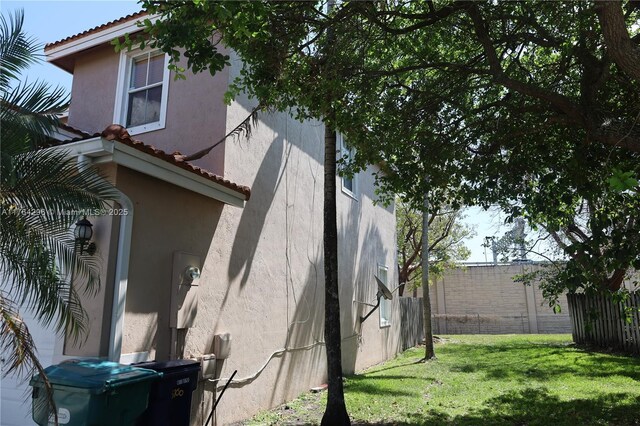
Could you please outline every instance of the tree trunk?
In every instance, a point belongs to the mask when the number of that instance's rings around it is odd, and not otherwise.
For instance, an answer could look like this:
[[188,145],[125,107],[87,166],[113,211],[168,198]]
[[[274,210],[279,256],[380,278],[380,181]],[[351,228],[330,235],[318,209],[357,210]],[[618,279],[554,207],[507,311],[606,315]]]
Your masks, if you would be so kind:
[[622,71],[632,78],[640,82],[640,47],[631,38],[625,21],[625,17],[622,8],[622,2],[618,1],[601,1],[595,2],[594,7],[597,13],[606,45],[608,55],[612,58]]
[[399,281],[398,288],[398,293],[399,297],[402,297],[404,292],[406,281],[407,281],[405,277],[404,268],[401,268],[399,264],[398,267],[398,277]]
[[612,275],[612,276],[608,278],[604,284],[605,288],[612,292],[619,291],[622,286],[627,270],[625,269],[616,269]]
[[[423,300],[423,317],[424,325],[425,347],[425,360],[431,359],[435,358],[433,339],[433,335],[431,319],[431,309],[429,287],[429,244],[428,239],[429,217],[429,207],[428,192],[425,188],[424,198],[423,213],[422,248],[422,278]],[[425,183],[428,182],[428,177],[425,177]]]
[[338,275],[338,255],[336,201],[336,131],[325,124],[324,192],[324,261],[325,283],[325,343],[328,371],[328,392],[326,409],[321,422],[323,426],[334,426],[350,425],[350,420],[346,409],[342,377],[341,352],[341,335]]

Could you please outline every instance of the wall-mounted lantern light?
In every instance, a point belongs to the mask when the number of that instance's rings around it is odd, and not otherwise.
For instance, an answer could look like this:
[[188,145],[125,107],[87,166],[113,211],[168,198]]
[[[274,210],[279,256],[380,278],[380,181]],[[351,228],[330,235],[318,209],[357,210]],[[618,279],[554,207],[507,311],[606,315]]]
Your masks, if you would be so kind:
[[193,283],[193,281],[201,277],[201,272],[199,268],[194,266],[190,266],[185,269],[184,274],[184,279],[189,283]]
[[92,223],[85,216],[77,222],[74,231],[75,242],[80,246],[80,255],[84,254],[85,245],[88,245],[86,250],[87,254],[92,255],[95,253],[96,249],[95,243],[89,243],[89,242],[93,234],[92,226],[93,227]]

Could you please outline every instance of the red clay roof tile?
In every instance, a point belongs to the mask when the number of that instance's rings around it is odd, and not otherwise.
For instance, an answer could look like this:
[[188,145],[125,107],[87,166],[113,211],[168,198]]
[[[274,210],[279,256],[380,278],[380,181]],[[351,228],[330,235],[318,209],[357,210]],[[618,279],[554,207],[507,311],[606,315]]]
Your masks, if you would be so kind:
[[86,132],[69,126],[66,126],[78,133],[81,133],[86,136],[71,139],[63,142],[53,141],[47,146],[58,146],[97,137],[101,137],[110,141],[116,141],[153,156],[180,168],[200,176],[245,196],[245,200],[249,200],[251,193],[250,187],[234,183],[218,175],[184,161],[184,156],[180,152],[176,152],[169,154],[153,146],[132,138],[125,127],[116,124],[112,124],[106,128],[103,132],[90,135]]
[[92,136],[91,134],[85,131],[71,126],[65,123],[60,123],[59,126],[60,128],[65,130],[71,133],[73,133],[77,135],[82,138],[87,138]]
[[112,124],[103,131],[100,136],[108,140],[114,140],[165,161],[183,169],[201,176],[209,180],[228,188],[245,196],[247,201],[250,198],[251,190],[248,186],[239,185],[210,172],[182,160],[183,155],[178,152],[169,154],[151,145],[146,144],[141,141],[133,139],[129,134],[126,128],[120,125]]
[[137,12],[109,22],[82,32],[65,38],[61,40],[46,44],[44,48],[45,52],[50,49],[81,38],[101,31],[125,22],[137,19],[148,14],[143,10],[138,12]]

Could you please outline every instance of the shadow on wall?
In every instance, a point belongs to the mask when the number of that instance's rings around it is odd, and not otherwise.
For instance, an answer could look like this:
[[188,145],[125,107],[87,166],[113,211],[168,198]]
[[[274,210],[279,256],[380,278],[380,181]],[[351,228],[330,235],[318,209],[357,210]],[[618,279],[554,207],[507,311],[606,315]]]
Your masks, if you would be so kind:
[[[289,329],[284,347],[291,349],[285,355],[278,368],[270,403],[273,406],[295,397],[301,392],[307,390],[311,387],[320,385],[322,381],[326,380],[326,361],[324,341],[324,274],[321,256],[310,262],[306,276],[300,281],[292,276],[290,284],[293,300],[296,305],[293,315],[289,321]],[[322,246],[318,246],[317,252],[321,253]]]
[[[358,242],[358,237],[353,245],[347,242],[351,237],[348,230],[360,229],[361,225],[360,220],[352,220],[350,215],[348,222],[342,226],[339,242],[343,242],[341,269],[351,275],[343,275],[345,280],[341,283],[341,308],[343,344],[342,349],[343,374],[355,374],[356,367],[359,351],[365,351],[377,352],[377,356],[372,357],[380,360],[388,358],[389,354],[396,354],[394,343],[389,341],[390,327],[380,328],[379,307],[363,324],[359,320],[374,308],[363,303],[376,304],[377,285],[374,278],[379,264],[389,267],[389,275],[391,279],[393,265],[384,265],[388,253],[383,242],[379,229],[374,223],[369,223],[363,236],[359,239],[362,243],[361,247],[354,247]],[[364,327],[375,330],[378,339],[368,343],[363,332]],[[357,333],[357,337],[351,337]]]
[[[365,349],[361,341],[360,320],[372,307],[353,303],[354,300],[364,300],[375,299],[376,290],[373,275],[377,266],[377,259],[385,259],[388,253],[383,248],[382,239],[376,226],[369,225],[363,238],[364,246],[357,250],[360,222],[358,215],[350,215],[339,229],[339,244],[343,245],[339,250],[343,253],[353,253],[353,256],[340,258],[340,287],[342,350],[343,371],[345,375],[354,373],[359,350],[379,351],[380,358],[396,353],[399,342],[388,342],[383,335],[380,342],[374,340]],[[309,381],[321,374],[322,380],[326,380],[326,365],[325,346],[317,342],[324,342],[324,277],[322,257],[311,263],[303,285],[302,293],[296,296],[296,309],[290,322],[290,328],[286,347],[297,349],[286,354],[279,366],[271,399],[271,406],[279,404],[320,383]],[[378,328],[378,317],[373,314],[368,321],[375,321]]]
[[[173,253],[179,251],[193,254],[199,257],[204,265],[223,207],[222,203],[131,171],[125,171],[123,177],[121,189],[133,200],[135,207],[126,307],[126,312],[135,322],[126,319],[124,332],[130,344],[124,349],[128,352],[144,351],[155,346],[158,359],[168,359],[170,345],[169,312],[173,271]],[[143,335],[141,328],[145,330]]]
[[[300,294],[295,295],[296,309],[290,321],[290,327],[286,347],[296,349],[287,353],[279,366],[271,399],[272,406],[296,396],[302,391],[322,383],[311,381],[320,375],[322,380],[326,381],[326,364],[325,345],[318,342],[324,342],[324,273],[322,256],[311,263]],[[370,225],[364,236],[365,246],[358,249],[360,222],[359,215],[349,215],[339,228],[339,249],[343,255],[339,267],[341,313],[342,353],[343,370],[345,374],[352,374],[355,370],[358,351],[363,349],[360,344],[359,319],[369,307],[353,304],[355,292],[368,293],[369,300],[375,293],[371,286],[376,264],[371,267],[367,262],[378,258],[385,259],[387,254],[383,249],[382,239],[377,227]],[[388,353],[388,345],[383,343],[383,347],[377,349],[375,341],[365,349],[373,351],[380,351],[384,354]],[[321,253],[322,245],[316,250]],[[351,252],[353,256],[343,256]],[[364,260],[364,266],[360,260]]]
[[[290,151],[290,146],[285,152],[285,144],[282,136],[278,136],[269,146],[252,185],[252,196],[243,209],[237,233],[233,242],[228,274],[230,284],[242,273],[239,291],[245,286],[248,280],[259,242],[262,237],[266,219],[281,181],[281,175],[283,160],[286,165]],[[222,307],[225,305],[231,289],[229,285],[223,298]]]

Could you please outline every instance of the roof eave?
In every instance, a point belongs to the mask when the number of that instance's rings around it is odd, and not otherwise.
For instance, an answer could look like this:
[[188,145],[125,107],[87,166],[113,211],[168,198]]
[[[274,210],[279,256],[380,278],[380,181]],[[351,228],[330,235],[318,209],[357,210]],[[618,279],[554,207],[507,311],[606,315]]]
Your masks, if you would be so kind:
[[49,148],[68,152],[70,156],[74,157],[82,155],[92,159],[92,163],[97,164],[112,162],[191,191],[236,207],[244,207],[248,197],[241,193],[176,166],[151,155],[116,141],[111,141],[101,137],[96,137]]
[[72,68],[69,63],[64,59],[93,47],[109,43],[116,38],[141,31],[137,24],[146,18],[155,23],[159,19],[159,15],[148,15],[144,14],[140,16],[136,16],[130,20],[110,26],[104,28],[96,31],[90,30],[85,34],[80,34],[64,40],[47,45],[44,50],[47,62],[49,62],[68,72],[73,72]]

